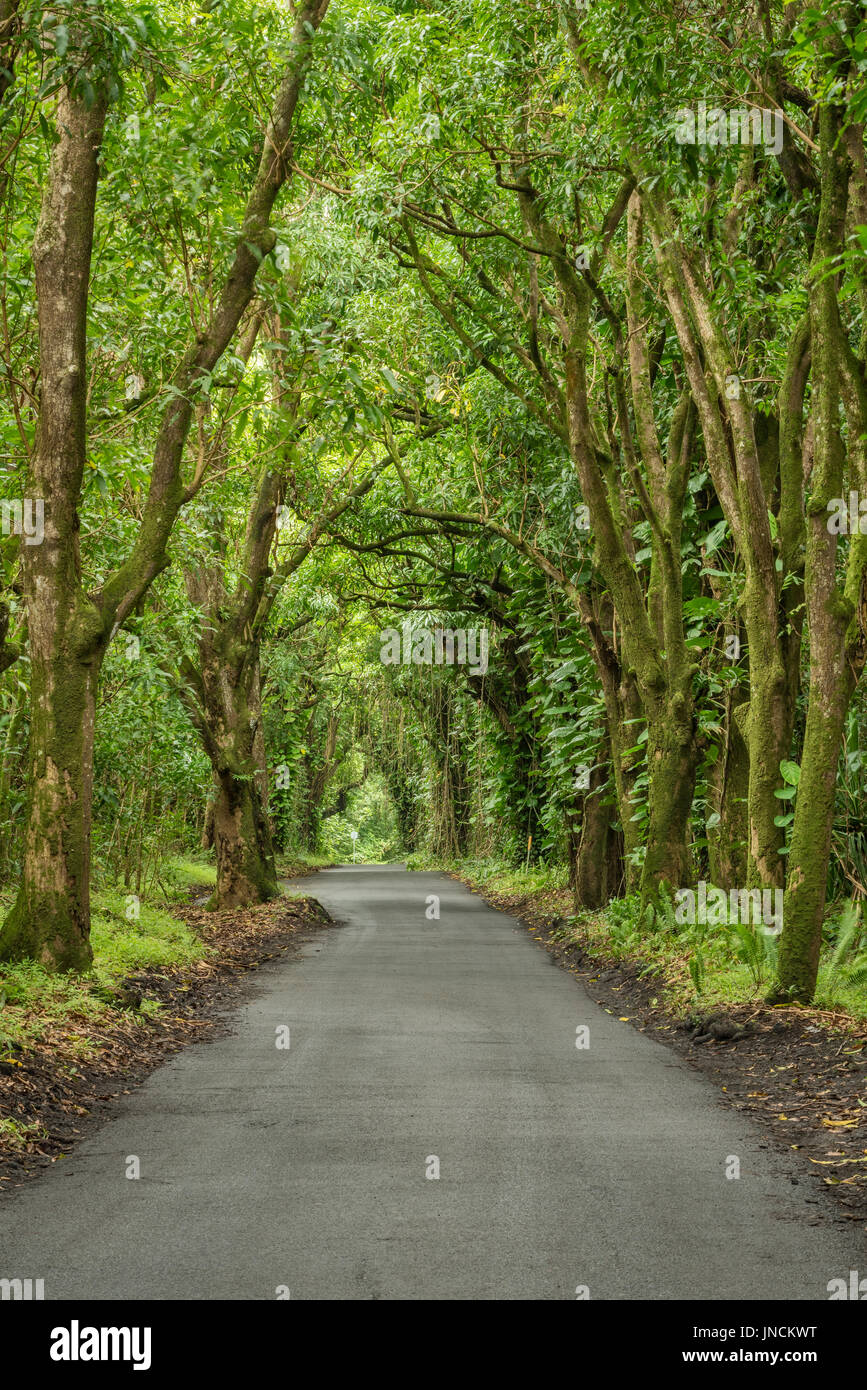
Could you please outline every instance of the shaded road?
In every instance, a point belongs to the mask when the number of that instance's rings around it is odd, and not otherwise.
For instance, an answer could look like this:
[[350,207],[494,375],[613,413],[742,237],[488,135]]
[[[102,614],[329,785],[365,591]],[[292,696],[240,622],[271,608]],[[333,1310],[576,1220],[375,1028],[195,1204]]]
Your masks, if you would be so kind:
[[[827,1281],[867,1267],[867,1246],[857,1234],[816,1218],[822,1211],[795,1160],[768,1152],[750,1121],[720,1106],[715,1089],[672,1052],[606,1013],[511,920],[445,876],[350,865],[288,886],[314,894],[347,926],[322,933],[298,959],[269,963],[257,976],[257,996],[238,1010],[232,1036],[178,1053],[120,1105],[118,1115],[37,1181],[0,1202],[0,1277],[44,1278],[46,1298],[273,1299],[281,1285],[296,1299],[574,1299],[579,1284],[595,1299],[756,1298],[827,1299]],[[440,920],[426,920],[426,897],[440,896]],[[729,1155],[740,1159],[740,1180],[724,1176]],[[577,1027],[589,1026],[589,1048],[575,1048]],[[140,1180],[125,1177],[130,1155],[140,1159]],[[283,1028],[290,1028],[290,1048],[275,1046]]]

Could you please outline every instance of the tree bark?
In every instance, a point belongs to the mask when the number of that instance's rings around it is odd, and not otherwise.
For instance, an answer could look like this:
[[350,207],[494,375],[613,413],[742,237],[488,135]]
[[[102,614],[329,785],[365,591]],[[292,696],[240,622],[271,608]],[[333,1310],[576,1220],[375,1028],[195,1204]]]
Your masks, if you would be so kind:
[[838,534],[829,531],[829,502],[843,495],[846,451],[840,425],[840,402],[845,403],[852,470],[863,492],[867,487],[867,376],[849,345],[841,323],[835,279],[826,269],[843,244],[846,216],[848,175],[843,110],[828,102],[820,112],[822,198],[811,275],[810,308],[815,378],[815,457],[808,517],[805,581],[810,658],[809,699],[784,906],[778,978],[772,993],[773,999],[809,1003],[814,994],[818,970],[834,812],[836,780],[847,709],[867,653],[867,536],[858,533],[850,537],[844,591],[837,583]]
[[[22,883],[0,937],[0,960],[34,955],[49,967],[85,969],[92,959],[89,937],[89,847],[92,789],[93,713],[99,668],[108,643],[168,563],[167,544],[179,512],[203,484],[199,473],[185,486],[182,464],[198,386],[228,348],[251,297],[260,263],[276,243],[269,219],[290,167],[290,136],[298,100],[311,62],[312,42],[329,0],[307,0],[297,12],[291,55],[276,95],[231,266],[205,330],[197,336],[173,374],[174,393],[164,413],[155,446],[150,485],[137,538],[129,555],[98,592],[88,596],[81,588],[77,513],[86,455],[87,345],[86,334],[88,283],[93,237],[98,163],[106,112],[104,96],[98,93],[90,108],[69,88],[60,89],[57,113],[57,142],[53,147],[33,251],[39,316],[41,395],[38,435],[30,476],[31,494],[46,505],[44,542],[24,547],[22,561],[33,679],[29,790]],[[54,832],[46,841],[47,816],[53,818]]]
[[21,546],[22,579],[28,619],[31,695],[28,791],[21,887],[0,935],[0,959],[32,958],[57,970],[84,970],[90,965],[89,922],[90,829],[96,682],[108,639],[98,610],[80,590],[77,507],[86,456],[86,316],[98,171],[97,163],[107,109],[100,98],[90,107],[63,88],[57,106],[58,143],[54,146],[33,251],[38,300],[42,394],[38,434],[28,485],[30,496],[45,509],[42,543]]
[[710,883],[726,890],[743,887],[747,880],[747,800],[749,784],[749,755],[739,721],[748,713],[748,701],[743,698],[737,703],[738,695],[730,693],[727,703],[726,729],[718,755],[708,774],[708,810],[719,817],[719,822],[707,830]]
[[607,780],[606,766],[609,743],[607,737],[599,751],[597,762],[590,774],[590,786],[582,799],[580,828],[576,836],[574,875],[572,881],[577,907],[590,910],[602,908],[617,891],[618,885],[614,880],[611,870],[618,857],[611,852],[618,835],[614,827],[613,805],[603,795],[602,790]]

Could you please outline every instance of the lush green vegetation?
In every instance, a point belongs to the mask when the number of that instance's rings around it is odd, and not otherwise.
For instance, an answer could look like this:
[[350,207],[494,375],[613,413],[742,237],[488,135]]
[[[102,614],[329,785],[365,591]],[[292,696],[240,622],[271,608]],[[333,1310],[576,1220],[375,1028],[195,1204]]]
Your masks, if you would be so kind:
[[[0,451],[0,881],[13,892],[0,935],[0,954],[21,990],[30,970],[104,973],[195,948],[159,925],[157,904],[199,885],[215,909],[269,900],[298,865],[350,860],[471,861],[545,891],[557,885],[619,951],[682,958],[688,988],[862,1008],[867,842],[864,665],[867,649],[867,325],[866,23],[860,5],[660,3],[443,0],[156,1],[140,8],[107,0],[0,4],[0,188],[2,231]],[[733,920],[678,921],[685,894],[735,893]],[[139,906],[138,930],[123,925],[127,901]]]
[[[131,899],[116,891],[104,890],[92,895],[91,938],[94,958],[92,970],[85,975],[51,972],[38,962],[26,959],[5,967],[0,988],[0,1056],[9,1061],[17,1050],[50,1035],[55,1026],[74,1020],[81,1033],[77,1050],[83,1058],[93,1050],[89,1035],[117,1009],[124,1009],[131,1026],[160,1010],[154,1000],[142,1000],[134,1010],[123,994],[124,981],[139,970],[183,965],[204,958],[210,950],[201,937],[165,909],[148,902],[136,902],[137,916],[130,916]],[[204,867],[205,879],[214,877],[208,866],[190,865],[193,882]],[[179,866],[179,878],[187,881],[187,866]]]
[[[778,969],[777,939],[737,922],[715,925],[678,923],[674,903],[665,893],[651,916],[642,906],[638,893],[614,900],[602,911],[575,910],[565,865],[516,866],[489,860],[456,862],[442,866],[420,854],[408,860],[412,869],[446,867],[494,903],[545,927],[554,941],[583,948],[599,961],[627,961],[652,983],[657,994],[651,1002],[677,1015],[690,1014],[697,1008],[756,1003],[762,1000]],[[838,911],[829,912],[825,924],[814,1004],[821,1010],[862,1020],[867,1019],[867,951],[863,944],[860,913],[849,901]]]

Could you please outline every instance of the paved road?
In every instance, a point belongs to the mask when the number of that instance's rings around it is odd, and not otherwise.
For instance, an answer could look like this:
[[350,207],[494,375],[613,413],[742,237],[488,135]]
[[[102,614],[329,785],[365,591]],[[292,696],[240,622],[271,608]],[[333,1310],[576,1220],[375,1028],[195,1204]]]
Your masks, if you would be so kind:
[[[261,970],[257,997],[238,1010],[234,1036],[189,1048],[162,1067],[73,1155],[0,1204],[0,1277],[44,1278],[46,1298],[273,1299],[281,1285],[295,1299],[574,1299],[580,1285],[595,1299],[827,1299],[827,1281],[867,1267],[867,1247],[858,1235],[817,1219],[812,1185],[792,1183],[793,1161],[759,1148],[761,1137],[746,1119],[720,1107],[715,1089],[670,1051],[595,1006],[576,979],[559,969],[516,923],[444,876],[350,865],[289,886],[315,894],[347,926],[321,934],[296,961],[284,959]],[[740,1180],[724,1177],[729,1155],[740,1157]],[[426,898],[440,897],[440,920],[426,919]],[[125,1177],[128,1155],[140,1158],[140,1180]],[[575,1048],[578,1026],[589,1026],[589,1049]],[[282,1027],[291,1029],[289,1050],[274,1045]]]

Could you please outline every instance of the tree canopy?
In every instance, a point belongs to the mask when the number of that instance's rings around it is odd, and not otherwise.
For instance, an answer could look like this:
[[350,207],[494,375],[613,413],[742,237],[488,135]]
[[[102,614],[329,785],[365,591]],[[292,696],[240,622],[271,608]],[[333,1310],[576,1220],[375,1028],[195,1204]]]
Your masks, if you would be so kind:
[[0,405],[0,872],[17,890],[0,932],[0,960],[34,959],[54,970],[88,969],[91,879],[140,888],[173,850],[204,845],[217,859],[216,908],[274,897],[282,856],[482,858],[566,865],[578,909],[597,910],[622,897],[650,933],[702,882],[730,894],[781,894],[780,918],[742,921],[772,962],[772,998],[808,1002],[842,919],[857,958],[867,866],[863,769],[867,640],[867,18],[863,4],[622,0],[368,0],[54,1],[1,0],[0,136],[2,401]]

